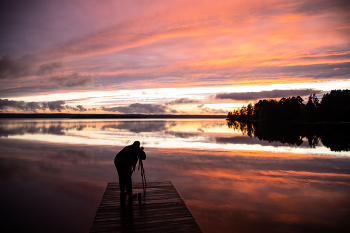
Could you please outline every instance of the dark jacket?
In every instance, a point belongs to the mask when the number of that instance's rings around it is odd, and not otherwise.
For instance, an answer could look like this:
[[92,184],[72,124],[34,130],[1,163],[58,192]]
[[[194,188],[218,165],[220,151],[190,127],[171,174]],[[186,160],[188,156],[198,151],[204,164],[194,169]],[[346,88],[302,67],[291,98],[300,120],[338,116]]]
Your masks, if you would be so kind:
[[125,147],[115,156],[118,157],[122,157],[127,159],[130,163],[133,168],[134,171],[135,169],[135,167],[138,160],[138,158],[145,160],[146,159],[146,155],[144,151],[138,146],[132,145],[130,145]]

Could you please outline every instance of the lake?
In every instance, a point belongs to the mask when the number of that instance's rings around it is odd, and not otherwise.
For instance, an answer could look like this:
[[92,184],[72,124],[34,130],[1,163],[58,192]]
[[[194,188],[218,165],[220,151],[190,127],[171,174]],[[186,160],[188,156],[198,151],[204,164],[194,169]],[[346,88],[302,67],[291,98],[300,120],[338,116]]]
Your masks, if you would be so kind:
[[[226,119],[145,119],[115,120],[29,119],[25,120],[3,119],[0,122],[0,146],[1,224],[2,232],[88,232],[107,182],[117,182],[118,178],[113,162],[115,155],[125,146],[138,139],[145,148],[147,158],[144,162],[147,181],[166,181],[171,180],[188,205],[204,232],[341,232],[350,229],[350,176],[349,125],[280,125],[274,126],[242,124],[227,124]],[[132,181],[141,181],[140,171],[135,171]]]

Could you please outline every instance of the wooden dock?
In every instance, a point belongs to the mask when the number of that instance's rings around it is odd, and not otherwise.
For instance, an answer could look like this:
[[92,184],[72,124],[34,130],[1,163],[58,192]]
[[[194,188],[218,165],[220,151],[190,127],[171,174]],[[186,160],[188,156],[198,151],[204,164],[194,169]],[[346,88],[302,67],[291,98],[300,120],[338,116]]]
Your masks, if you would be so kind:
[[133,183],[133,192],[142,192],[141,199],[136,197],[130,200],[128,196],[120,198],[119,183],[108,183],[95,217],[94,221],[90,230],[91,233],[96,232],[201,232],[201,231],[194,218],[184,201],[170,180],[164,182],[148,182],[146,192],[143,193],[141,182]]

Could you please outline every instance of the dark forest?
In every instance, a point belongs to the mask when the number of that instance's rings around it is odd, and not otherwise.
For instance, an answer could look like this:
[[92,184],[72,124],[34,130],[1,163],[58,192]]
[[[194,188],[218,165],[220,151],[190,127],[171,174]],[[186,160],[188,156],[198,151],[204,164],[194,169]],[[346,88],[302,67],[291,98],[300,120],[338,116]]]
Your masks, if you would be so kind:
[[317,98],[315,94],[310,95],[306,104],[302,103],[305,101],[299,96],[295,97],[281,98],[279,101],[275,99],[268,99],[260,100],[256,103],[254,105],[250,103],[248,105],[228,113],[227,117],[229,121],[237,121],[244,122],[255,121],[278,122],[305,122],[310,123],[323,121],[348,122],[350,121],[350,90],[332,90],[330,93],[324,94],[321,101]]

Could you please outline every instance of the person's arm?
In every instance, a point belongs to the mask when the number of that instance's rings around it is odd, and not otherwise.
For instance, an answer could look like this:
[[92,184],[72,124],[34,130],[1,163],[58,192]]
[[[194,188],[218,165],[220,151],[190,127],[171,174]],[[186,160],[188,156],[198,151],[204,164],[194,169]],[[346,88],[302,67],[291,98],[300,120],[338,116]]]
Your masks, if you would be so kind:
[[140,147],[140,151],[141,151],[139,156],[140,156],[141,159],[144,160],[146,159],[146,153],[144,151],[144,147]]

